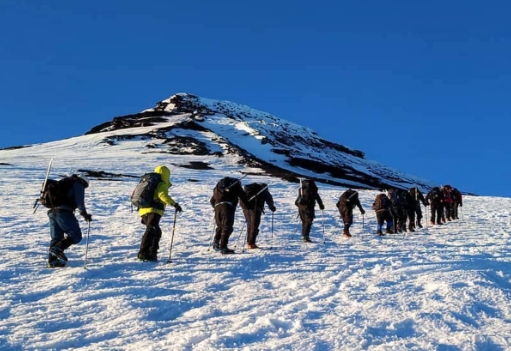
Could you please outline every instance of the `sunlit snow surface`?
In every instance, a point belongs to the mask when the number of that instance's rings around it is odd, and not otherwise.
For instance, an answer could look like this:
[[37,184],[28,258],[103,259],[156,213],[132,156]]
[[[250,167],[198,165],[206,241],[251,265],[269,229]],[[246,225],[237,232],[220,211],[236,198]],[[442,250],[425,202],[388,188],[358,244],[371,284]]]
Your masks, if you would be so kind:
[[[377,191],[360,191],[361,202],[367,211],[364,221],[356,209],[352,240],[342,239],[335,203],[343,188],[318,184],[326,207],[323,216],[320,210],[312,231],[313,244],[302,244],[294,199],[298,185],[267,177],[247,176],[242,183],[257,181],[270,182],[277,208],[273,218],[269,211],[264,215],[258,242],[260,250],[243,251],[244,221],[239,208],[230,244],[239,254],[222,256],[207,249],[213,232],[213,213],[209,200],[214,184],[223,176],[240,176],[243,172],[259,170],[240,167],[235,158],[206,156],[176,156],[144,150],[144,140],[131,140],[112,147],[102,142],[104,134],[96,134],[10,151],[0,151],[0,242],[2,257],[0,264],[0,350],[13,350],[365,350],[507,350],[511,348],[511,317],[510,198],[466,197],[460,220],[441,226],[428,226],[414,234],[375,237],[375,216],[370,208]],[[124,177],[118,181],[92,180],[86,196],[86,204],[94,220],[91,225],[87,269],[84,264],[87,224],[80,219],[85,240],[68,250],[69,266],[62,269],[45,269],[49,233],[48,222],[44,207],[33,214],[32,204],[38,194],[50,157],[54,159],[53,177],[84,169],[139,176],[160,164],[167,164],[173,172],[171,194],[185,209],[177,218],[171,264],[167,264],[172,228],[173,210],[168,210],[162,221],[163,234],[158,264],[138,262],[136,256],[144,228],[136,213],[130,211],[129,196],[137,182],[136,178]],[[193,170],[178,166],[192,161],[207,161],[215,170]]]

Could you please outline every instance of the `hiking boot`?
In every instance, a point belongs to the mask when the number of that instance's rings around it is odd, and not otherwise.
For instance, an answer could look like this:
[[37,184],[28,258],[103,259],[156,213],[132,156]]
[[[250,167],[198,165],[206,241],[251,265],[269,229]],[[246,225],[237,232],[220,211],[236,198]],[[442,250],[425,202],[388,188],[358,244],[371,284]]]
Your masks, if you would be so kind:
[[349,232],[345,231],[344,230],[342,235],[345,237],[349,237],[348,238],[352,237],[352,236]]
[[146,261],[148,258],[148,254],[143,252],[139,252],[137,255],[137,258],[142,261]]
[[379,236],[384,236],[384,235],[382,231],[383,230],[378,230],[377,233]]
[[409,227],[408,230],[410,232],[415,232],[414,228],[413,227]]
[[65,265],[67,264],[59,260],[55,260],[50,262],[47,262],[47,267],[50,268],[59,268],[67,266]]
[[49,255],[54,257],[56,261],[59,261],[65,265],[66,264],[68,260],[62,249],[56,246],[53,247],[49,249]]
[[435,224],[439,225],[443,225],[443,223],[442,222],[438,222]]
[[423,228],[423,227],[420,222],[417,224],[418,229],[419,228]]
[[258,249],[259,247],[255,244],[249,244],[247,245],[248,249]]
[[303,237],[302,240],[304,242],[311,243],[312,242],[310,238],[308,237]]
[[218,241],[214,241],[212,244],[212,246],[213,250],[219,252],[220,250],[220,243]]
[[386,234],[393,234],[395,233],[391,230],[393,229],[388,228],[386,230]]
[[233,250],[228,248],[224,248],[220,250],[220,252],[222,255],[229,254],[233,254],[236,252]]
[[435,222],[433,221],[430,222],[431,225],[435,225]]

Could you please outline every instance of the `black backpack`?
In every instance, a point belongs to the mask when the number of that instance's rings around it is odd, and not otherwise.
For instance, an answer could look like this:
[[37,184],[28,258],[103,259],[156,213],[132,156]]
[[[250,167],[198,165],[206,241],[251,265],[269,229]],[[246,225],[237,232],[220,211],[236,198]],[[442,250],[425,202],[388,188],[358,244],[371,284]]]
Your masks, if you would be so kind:
[[253,206],[255,202],[256,204],[257,202],[258,206],[262,199],[262,196],[253,197],[255,196],[266,186],[265,184],[257,183],[250,183],[252,184],[245,185],[244,188],[245,192],[247,195],[247,199],[252,201],[248,202]]
[[73,207],[72,201],[70,197],[70,191],[73,185],[74,181],[73,177],[66,177],[59,180],[47,179],[42,190],[41,195],[39,202],[44,206],[48,208],[54,208],[60,206],[65,205]]
[[427,196],[429,201],[431,202],[435,202],[440,199],[442,195],[439,187],[435,187],[431,189]]
[[316,199],[318,191],[318,189],[314,181],[315,180],[305,179],[307,180],[302,180],[300,190],[299,188],[299,193],[298,197],[295,202],[296,205],[309,205],[314,203]]
[[216,201],[216,202],[233,201],[238,197],[236,191],[231,191],[239,181],[238,179],[229,177],[225,177],[220,180],[217,183],[214,190]]
[[345,207],[354,207],[358,200],[358,192],[354,190],[350,189],[346,191],[340,196],[340,197],[336,205],[338,207],[344,206]]
[[377,211],[385,209],[387,209],[391,206],[391,202],[387,195],[382,193],[382,194],[377,195],[377,196],[372,206],[373,210]]
[[388,191],[390,200],[392,204],[392,206],[400,208],[403,208],[408,206],[407,196],[407,192],[405,190],[397,189],[389,189]]
[[154,199],[154,194],[158,185],[158,184],[162,182],[161,175],[153,172],[144,174],[135,188],[131,196],[131,204],[138,208],[147,208],[154,207],[160,209],[164,208],[162,204]]

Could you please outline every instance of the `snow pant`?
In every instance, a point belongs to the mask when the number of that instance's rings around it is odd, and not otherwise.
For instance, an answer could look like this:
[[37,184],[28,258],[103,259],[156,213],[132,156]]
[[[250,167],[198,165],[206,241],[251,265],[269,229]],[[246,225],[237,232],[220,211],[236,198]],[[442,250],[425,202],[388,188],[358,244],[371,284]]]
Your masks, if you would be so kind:
[[341,206],[340,208],[339,206],[339,212],[340,216],[344,223],[343,232],[344,233],[350,234],[349,229],[353,222],[353,211],[354,210],[349,207],[345,206]]
[[50,249],[56,246],[60,248],[63,251],[74,244],[78,244],[82,239],[82,233],[77,219],[72,211],[60,210],[61,211],[53,210],[49,210],[48,214],[50,226],[50,234],[51,238],[50,245]]
[[454,209],[454,203],[445,202],[444,205],[446,219],[449,221],[454,219],[454,213],[453,207]]
[[452,219],[459,219],[459,211],[458,206],[459,208],[459,203],[455,203],[453,206],[453,210],[452,212],[453,216]]
[[421,225],[421,220],[423,217],[422,213],[421,204],[419,201],[416,201],[414,206],[414,210],[417,223],[417,225]]
[[415,208],[413,204],[411,205],[406,210],[406,212],[408,220],[408,228],[410,231],[414,230],[416,225],[415,222]]
[[255,245],[257,236],[259,232],[259,227],[261,222],[262,212],[258,210],[248,210],[244,209],[243,212],[247,225],[247,244],[251,245]]
[[407,214],[405,208],[400,206],[392,206],[392,212],[391,214],[393,217],[395,229],[394,232],[401,232],[406,230],[406,226]]
[[315,211],[313,206],[302,206],[302,205],[298,207],[299,211],[299,216],[301,220],[302,224],[302,237],[305,239],[310,239],[310,233],[313,221],[314,221],[315,215]]
[[215,206],[215,218],[216,228],[214,237],[213,242],[213,247],[221,249],[227,249],[229,238],[233,231],[233,227],[234,223],[236,207],[226,203]]
[[442,222],[443,211],[443,207],[442,203],[438,202],[434,203],[436,202],[430,204],[431,208],[431,223],[434,224],[435,224],[435,218],[436,220],[436,224],[441,224]]
[[386,229],[387,233],[392,232],[393,232],[393,219],[391,214],[388,210],[382,209],[384,210],[380,210],[376,211],[377,229],[378,234],[382,234],[383,226],[386,221]]
[[161,217],[158,213],[149,213],[141,216],[141,222],[146,225],[146,229],[144,234],[142,238],[139,253],[139,257],[144,257],[156,260],[159,247],[159,243],[162,235],[162,232],[159,224]]

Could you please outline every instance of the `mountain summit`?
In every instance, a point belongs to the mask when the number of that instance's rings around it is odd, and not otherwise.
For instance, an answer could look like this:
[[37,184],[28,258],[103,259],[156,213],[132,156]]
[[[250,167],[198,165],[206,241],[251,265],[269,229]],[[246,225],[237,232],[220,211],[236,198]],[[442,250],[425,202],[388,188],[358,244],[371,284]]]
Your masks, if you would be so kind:
[[[380,189],[391,186],[406,187],[419,186],[426,189],[432,186],[429,182],[397,171],[373,161],[366,160],[363,152],[323,139],[310,129],[276,117],[268,113],[256,110],[233,102],[208,99],[185,93],[179,93],[157,103],[155,107],[135,114],[116,117],[111,121],[94,127],[85,134],[91,134],[116,131],[105,135],[104,142],[113,146],[128,140],[144,140],[143,152],[157,152],[167,154],[223,157],[229,155],[234,155],[238,157],[237,163],[262,170],[266,173],[296,182],[297,177],[309,177],[325,183],[350,187],[373,189]],[[207,168],[211,166],[202,161],[195,162],[195,166]]]

